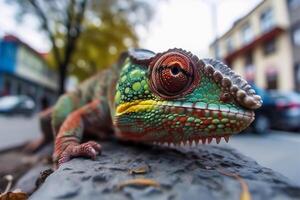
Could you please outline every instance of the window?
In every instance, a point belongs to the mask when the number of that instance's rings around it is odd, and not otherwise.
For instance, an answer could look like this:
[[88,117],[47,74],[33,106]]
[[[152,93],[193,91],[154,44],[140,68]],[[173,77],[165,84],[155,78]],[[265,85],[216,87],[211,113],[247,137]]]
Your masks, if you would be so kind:
[[11,84],[11,80],[10,82],[9,78],[5,78],[4,81],[4,85],[3,90],[0,95],[1,96],[9,95],[11,91],[11,87],[12,89]]
[[214,53],[214,55],[216,59],[217,59],[221,58],[219,46],[217,42],[213,45],[215,55]]
[[14,51],[16,47],[16,45],[14,44],[9,44],[8,53],[9,57],[11,58],[15,57],[14,56],[15,51]]
[[289,8],[290,8],[294,9],[300,6],[300,0],[288,0],[288,4]]
[[227,53],[231,53],[234,49],[233,45],[233,41],[231,37],[229,37],[228,39],[227,37],[226,43],[226,47]]
[[268,68],[266,73],[267,89],[271,90],[275,90],[278,89],[278,73],[276,69],[272,67],[270,68]]
[[252,52],[249,52],[245,57],[245,66],[248,66],[253,64],[253,56]]
[[253,38],[253,34],[252,29],[249,23],[247,23],[242,29],[242,40],[243,44],[247,44],[247,43],[251,42],[251,41]]
[[299,63],[295,65],[295,74],[294,72],[295,76],[295,81],[296,89],[299,93],[300,91],[300,63]]
[[245,59],[245,76],[246,80],[250,83],[253,83],[255,78],[255,68],[253,64],[253,54],[252,52],[248,52],[250,53],[246,54]]
[[300,46],[300,26],[298,27],[297,28],[293,30],[292,36],[293,38],[293,42],[295,46]]
[[0,39],[0,58],[3,53],[3,49],[2,51],[3,47],[3,43]]
[[260,27],[262,32],[266,32],[270,30],[274,25],[273,9],[269,8],[267,9],[263,12],[262,13],[260,17]]
[[22,86],[20,82],[18,83],[17,84],[17,93],[18,95],[22,94]]
[[263,44],[263,49],[264,55],[269,55],[275,52],[276,50],[276,41],[277,40],[273,39],[269,41],[268,41]]

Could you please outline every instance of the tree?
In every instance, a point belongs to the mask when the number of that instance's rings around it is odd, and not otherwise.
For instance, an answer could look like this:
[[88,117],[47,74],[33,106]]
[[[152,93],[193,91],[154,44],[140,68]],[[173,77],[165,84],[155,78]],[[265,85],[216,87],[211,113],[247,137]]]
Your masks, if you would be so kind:
[[[143,1],[135,0],[103,0],[101,1],[93,0],[15,0],[7,2],[14,2],[19,8],[18,18],[26,14],[36,15],[40,22],[41,28],[47,35],[52,45],[52,49],[49,58],[50,63],[57,68],[59,76],[59,94],[64,93],[65,80],[68,72],[78,75],[83,78],[93,72],[101,66],[106,66],[111,64],[111,60],[115,58],[119,52],[129,47],[136,46],[138,39],[134,29],[138,25],[148,22],[151,16],[152,10],[151,6]],[[102,58],[105,62],[99,62],[99,53],[103,54]]]
[[[132,27],[127,24],[124,20],[117,23],[113,22],[113,19],[108,22],[103,23],[99,26],[91,25],[83,32],[77,43],[77,47],[72,57],[70,64],[69,72],[77,77],[82,80],[88,77],[92,74],[94,74],[100,69],[108,67],[117,61],[119,54],[124,51],[129,47],[136,47],[138,44],[138,39],[135,32],[133,31]],[[119,32],[115,31],[118,30]]]

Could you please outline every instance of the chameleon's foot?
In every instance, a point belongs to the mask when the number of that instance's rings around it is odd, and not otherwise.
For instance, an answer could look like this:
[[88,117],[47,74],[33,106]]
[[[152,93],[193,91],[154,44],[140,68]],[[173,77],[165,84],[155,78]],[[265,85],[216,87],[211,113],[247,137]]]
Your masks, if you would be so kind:
[[101,153],[101,145],[93,141],[88,141],[88,142],[80,144],[72,144],[67,147],[62,153],[58,161],[58,167],[62,164],[69,161],[71,158],[76,157],[88,157],[92,159],[95,159],[97,154]]

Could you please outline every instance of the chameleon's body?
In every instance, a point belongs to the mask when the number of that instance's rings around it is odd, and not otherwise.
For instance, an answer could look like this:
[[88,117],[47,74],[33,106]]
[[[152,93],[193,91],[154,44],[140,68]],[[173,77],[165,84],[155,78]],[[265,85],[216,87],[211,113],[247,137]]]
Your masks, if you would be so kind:
[[261,99],[247,83],[226,66],[219,62],[207,59],[201,60],[190,53],[179,49],[174,49],[160,54],[155,54],[146,50],[135,50],[123,55],[118,64],[111,68],[96,75],[85,82],[74,92],[61,96],[52,110],[52,126],[55,133],[55,145],[54,160],[60,164],[76,156],[86,156],[94,158],[100,151],[100,145],[95,142],[88,142],[81,144],[83,133],[104,136],[108,134],[114,134],[117,138],[142,142],[172,143],[176,144],[195,141],[205,143],[215,138],[218,143],[223,136],[227,140],[230,135],[237,133],[246,128],[255,119],[253,110],[261,106]]

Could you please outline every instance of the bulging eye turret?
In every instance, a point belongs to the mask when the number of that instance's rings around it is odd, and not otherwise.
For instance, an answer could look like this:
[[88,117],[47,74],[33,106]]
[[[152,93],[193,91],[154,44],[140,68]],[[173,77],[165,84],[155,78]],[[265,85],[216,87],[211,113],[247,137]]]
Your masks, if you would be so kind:
[[153,91],[159,96],[166,99],[170,99],[177,98],[186,94],[192,91],[199,82],[200,80],[200,75],[197,70],[196,65],[188,56],[183,53],[173,50],[175,51],[169,51],[163,54],[158,56],[157,58],[152,61],[150,68],[150,84]]

